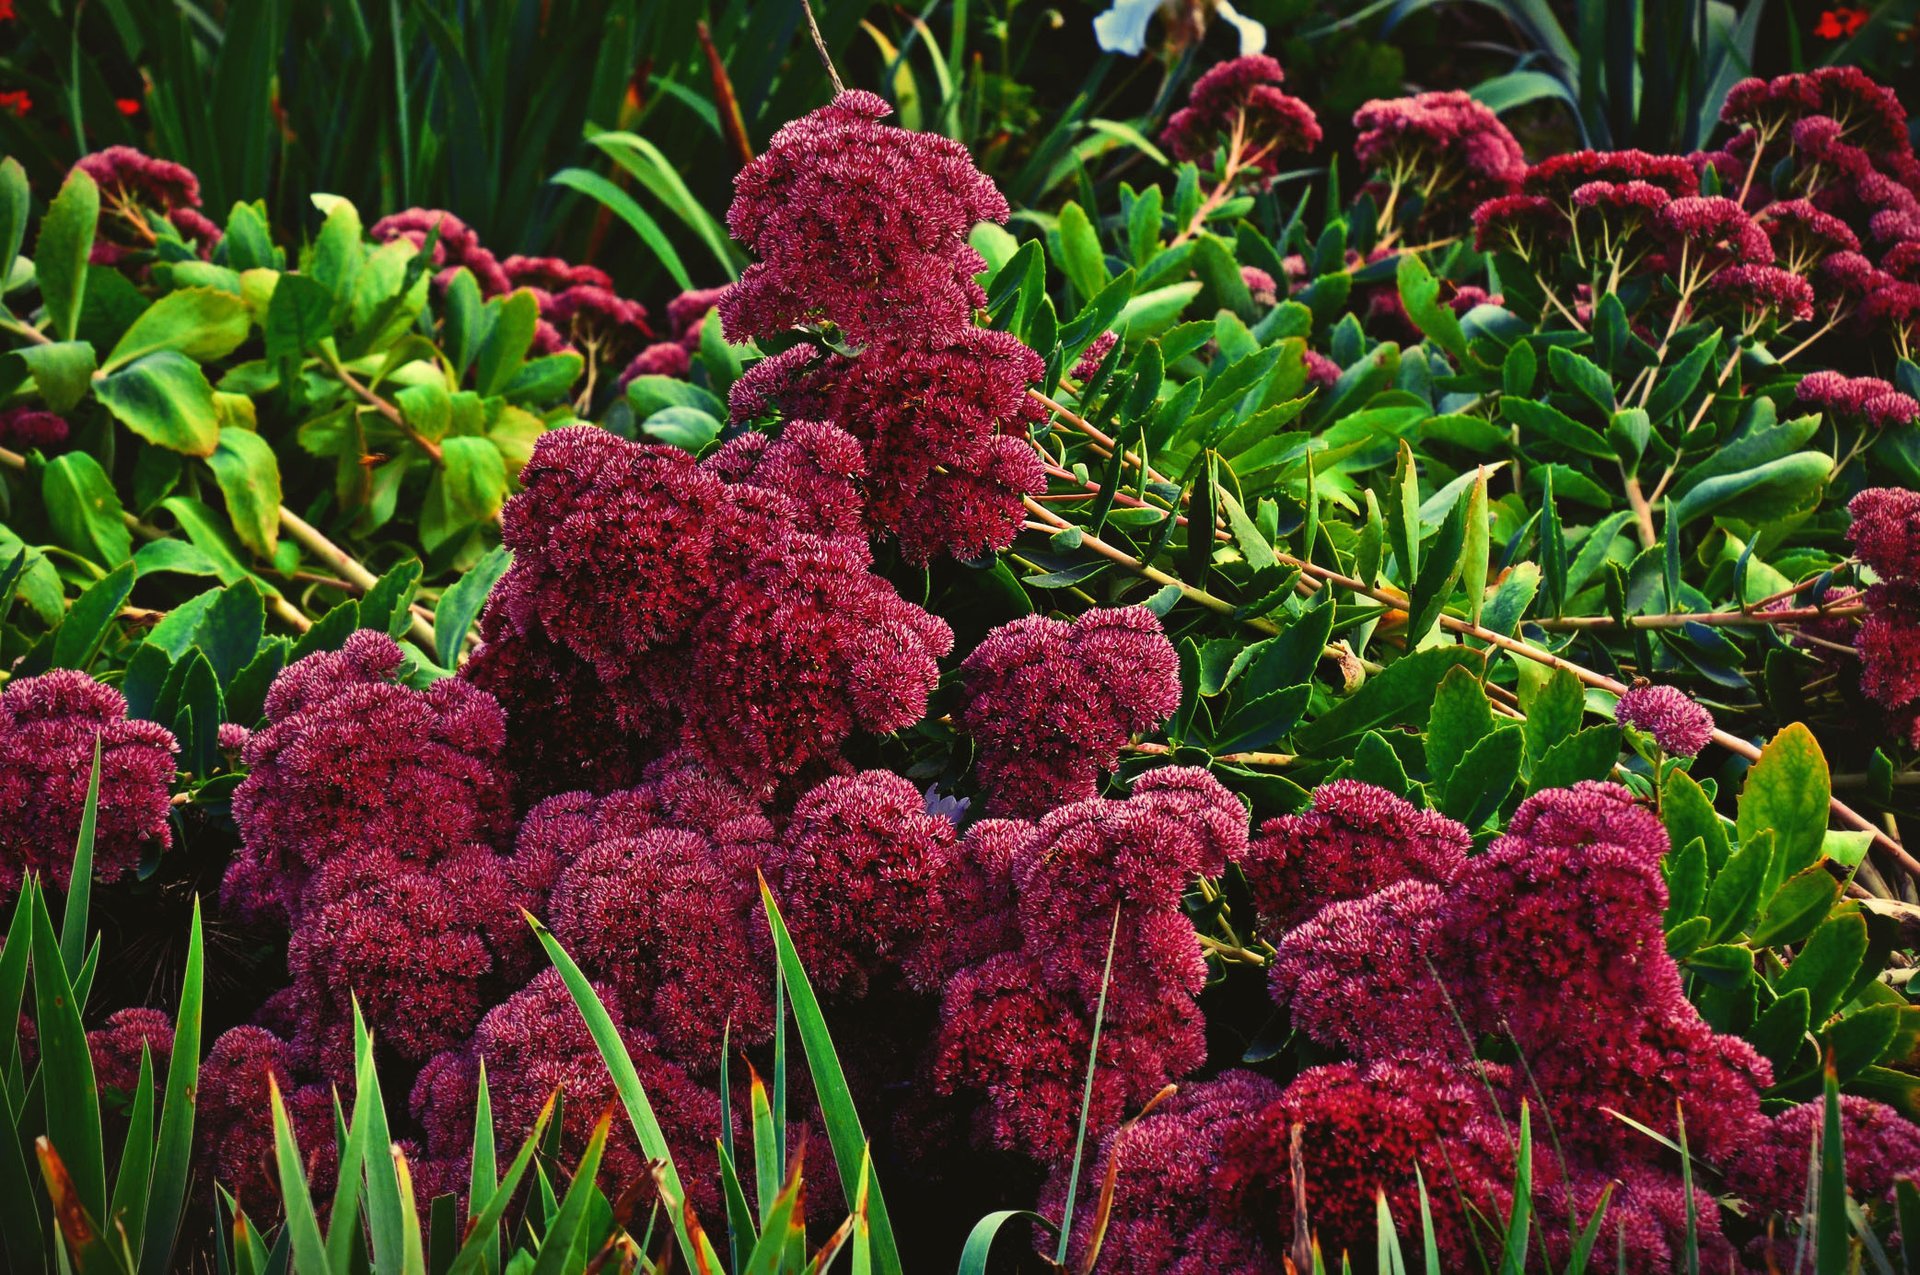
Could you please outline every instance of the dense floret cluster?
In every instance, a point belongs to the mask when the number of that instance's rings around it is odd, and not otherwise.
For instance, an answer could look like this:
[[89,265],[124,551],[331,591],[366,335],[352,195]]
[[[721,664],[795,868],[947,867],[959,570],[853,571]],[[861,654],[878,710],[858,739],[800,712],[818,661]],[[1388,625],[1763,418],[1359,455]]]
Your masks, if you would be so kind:
[[1857,631],[1856,646],[1860,656],[1860,685],[1886,711],[1898,735],[1920,748],[1920,493],[1894,488],[1871,488],[1856,495],[1849,507],[1853,521],[1848,533],[1859,559],[1880,578],[1866,593],[1867,614]]
[[1675,757],[1695,757],[1710,742],[1715,728],[1710,712],[1676,687],[1647,685],[1632,688],[1620,697],[1615,708],[1616,721],[1649,734],[1663,751]]
[[1156,617],[1142,607],[1092,610],[1069,622],[1036,615],[996,628],[961,666],[965,698],[954,723],[973,736],[979,749],[978,768],[989,814],[1034,818],[1064,801],[1094,796],[1100,774],[1114,770],[1122,746],[1135,734],[1153,729],[1178,707],[1180,696],[1178,660]]
[[1363,168],[1381,175],[1388,195],[1384,205],[1389,221],[1394,204],[1402,197],[1417,197],[1425,210],[1467,209],[1485,200],[1518,192],[1526,164],[1518,143],[1493,112],[1462,91],[1428,92],[1407,98],[1367,102],[1355,113],[1353,124],[1359,134],[1353,151]]
[[28,406],[19,406],[0,412],[0,446],[12,449],[23,450],[36,448],[45,449],[56,447],[67,440],[69,429],[68,422],[58,414]]
[[139,253],[152,253],[162,233],[155,222],[164,223],[164,232],[194,244],[204,256],[220,241],[223,232],[201,212],[200,182],[193,172],[177,163],[150,156],[122,144],[83,156],[74,167],[93,179],[100,193],[100,217],[90,254],[91,264],[116,265]]
[[1174,113],[1160,136],[1178,159],[1206,163],[1217,146],[1226,143],[1231,164],[1271,176],[1279,170],[1283,151],[1310,151],[1321,141],[1322,131],[1314,114],[1305,102],[1278,89],[1285,77],[1278,62],[1264,54],[1252,54],[1218,64],[1195,81],[1186,106]]
[[136,870],[145,858],[170,846],[169,797],[177,745],[171,733],[155,723],[127,719],[127,703],[121,693],[76,670],[56,670],[9,683],[0,695],[0,895],[12,896],[28,873],[39,873],[61,890],[68,885],[97,745],[99,751],[100,783],[93,860],[96,877],[114,881]]

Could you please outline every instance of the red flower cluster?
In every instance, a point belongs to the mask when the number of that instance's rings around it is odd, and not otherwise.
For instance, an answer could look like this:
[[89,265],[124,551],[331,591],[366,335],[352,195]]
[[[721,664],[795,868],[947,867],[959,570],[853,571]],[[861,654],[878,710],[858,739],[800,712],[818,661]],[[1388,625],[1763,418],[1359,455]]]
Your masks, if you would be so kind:
[[151,220],[155,217],[165,219],[180,236],[194,243],[205,257],[223,236],[219,228],[200,211],[201,201],[198,178],[182,165],[152,157],[128,146],[115,146],[83,156],[74,167],[92,177],[100,191],[100,218],[90,256],[92,264],[116,265],[134,254],[151,251],[158,239]]
[[59,889],[68,885],[97,742],[100,752],[100,781],[93,857],[96,877],[112,882],[135,870],[148,852],[159,853],[170,846],[169,793],[178,745],[169,731],[154,723],[126,718],[127,704],[121,693],[76,670],[57,670],[11,682],[0,695],[0,893],[13,894],[27,873],[39,873]]
[[1405,190],[1417,194],[1427,209],[1470,208],[1487,199],[1517,193],[1527,166],[1518,143],[1491,110],[1461,91],[1428,92],[1407,98],[1369,101],[1354,115],[1356,159],[1368,170],[1385,174],[1390,200]]
[[1665,752],[1676,757],[1695,757],[1710,742],[1715,726],[1711,714],[1675,686],[1646,686],[1632,688],[1619,697],[1615,710],[1616,721],[1648,733]]
[[[1188,1108],[1173,1103],[1112,1136],[1103,1154],[1122,1156],[1113,1231],[1165,1246],[1163,1225],[1196,1237],[1183,1252],[1210,1257],[1220,1270],[1260,1269],[1258,1253],[1286,1252],[1293,1228],[1290,1136],[1300,1126],[1309,1223],[1329,1254],[1372,1244],[1375,1192],[1384,1192],[1396,1218],[1417,1216],[1415,1165],[1430,1186],[1443,1265],[1464,1261],[1474,1217],[1506,1217],[1515,1152],[1510,1126],[1523,1099],[1534,1105],[1536,1129],[1551,1121],[1557,1156],[1534,1159],[1540,1198],[1570,1197],[1585,1216],[1609,1181],[1619,1182],[1608,1231],[1623,1224],[1635,1268],[1665,1269],[1689,1226],[1680,1178],[1652,1141],[1632,1135],[1602,1107],[1671,1133],[1676,1103],[1684,1103],[1692,1148],[1711,1163],[1731,1165],[1767,1130],[1759,1095],[1771,1081],[1767,1064],[1738,1038],[1715,1034],[1686,1000],[1663,937],[1665,828],[1622,788],[1588,783],[1531,797],[1486,852],[1467,857],[1467,831],[1381,791],[1346,781],[1319,789],[1312,812],[1269,823],[1243,866],[1277,946],[1273,990],[1300,1033],[1358,1059],[1309,1069],[1282,1090],[1225,1077]],[[1526,1067],[1470,1062],[1475,1042],[1487,1036],[1509,1039]],[[1696,1221],[1706,1252],[1729,1256],[1712,1201],[1699,1196]],[[1878,1136],[1879,1163],[1896,1163],[1918,1131],[1900,1121]],[[1152,1159],[1162,1137],[1194,1144],[1197,1162],[1176,1172]],[[1572,1238],[1558,1209],[1540,1213],[1550,1250],[1565,1253]],[[1137,1146],[1143,1173],[1128,1177],[1126,1154]]]
[[1887,711],[1897,733],[1912,746],[1920,749],[1920,493],[1894,488],[1869,488],[1855,496],[1849,506],[1853,521],[1848,533],[1858,557],[1881,578],[1866,593],[1868,612],[1859,629],[1855,644],[1861,659],[1861,688]]
[[[851,732],[898,730],[919,720],[952,637],[943,623],[900,598],[871,568],[864,538],[842,534],[847,489],[858,472],[852,444],[828,426],[791,427],[776,443],[722,449],[705,467],[677,449],[632,443],[595,428],[564,429],[542,436],[503,517],[503,540],[517,555],[482,619],[486,646],[463,675],[498,696],[515,722],[516,770],[525,800],[577,784],[573,762],[584,755],[625,751],[640,762],[685,742],[750,789],[767,795],[844,767],[838,749]],[[614,783],[630,779],[633,762],[598,762],[592,773]],[[603,727],[596,736],[578,733],[589,722]]]
[[595,266],[571,264],[559,258],[513,255],[499,265],[512,287],[528,289],[535,295],[544,327],[551,327],[553,348],[569,339],[595,350],[605,347],[632,348],[633,344],[652,336],[645,307],[615,294],[611,277]]
[[24,405],[0,411],[0,446],[21,450],[37,448],[43,450],[59,446],[67,440],[69,429],[67,420],[52,412]]
[[1888,382],[1874,377],[1850,377],[1836,371],[1820,370],[1803,377],[1796,388],[1797,398],[1813,408],[1862,423],[1874,429],[1885,429],[1909,423],[1920,417],[1920,401],[1898,391]]
[[[435,1056],[421,1072],[411,1094],[411,1110],[425,1133],[425,1157],[446,1167],[439,1175],[451,1186],[466,1182],[479,1068],[485,1064],[494,1121],[501,1130],[528,1130],[555,1091],[561,1095],[562,1145],[567,1156],[579,1156],[602,1113],[612,1107],[614,1117],[602,1166],[601,1186],[611,1200],[636,1192],[643,1201],[654,1193],[647,1159],[618,1103],[613,1080],[557,969],[548,969],[487,1013],[464,1047]],[[721,1132],[719,1096],[662,1055],[652,1035],[629,1024],[621,997],[609,986],[595,988],[614,1020],[669,1144],[690,1203],[702,1217],[719,1216],[715,1140]]]
[[172,1021],[166,1013],[158,1009],[136,1007],[118,1010],[110,1014],[102,1027],[86,1033],[87,1046],[101,1093],[115,1090],[131,1099],[138,1091],[143,1050],[150,1053],[155,1084],[163,1085],[172,1050],[174,1037]]
[[621,389],[637,377],[644,375],[687,376],[692,366],[692,356],[699,348],[703,322],[725,293],[726,287],[685,291],[667,304],[667,320],[672,339],[657,341],[641,350],[621,373],[618,384]]
[[1120,750],[1132,735],[1153,729],[1178,707],[1181,693],[1177,656],[1154,615],[1140,606],[1089,611],[1069,622],[1035,614],[994,629],[963,663],[964,701],[955,715],[955,725],[975,738],[980,750],[977,767],[989,814],[1035,818],[1061,804],[1094,796],[1100,774],[1116,767]]
[[966,239],[976,221],[1006,219],[1006,202],[960,145],[882,124],[889,108],[873,94],[854,91],[780,130],[768,151],[739,173],[728,226],[761,257],[717,303],[730,340],[767,337],[800,323],[828,321],[865,347],[856,355],[823,357],[803,345],[762,361],[734,386],[731,403],[736,420],[779,408],[790,419],[831,420],[866,446],[867,519],[871,529],[894,534],[909,560],[923,564],[939,553],[971,560],[1007,546],[1019,531],[1022,497],[1044,490],[1044,472],[1026,442],[1027,427],[1042,414],[1025,390],[1045,372],[1040,358],[1010,334],[973,327],[972,312],[986,299],[974,278],[986,265]]
[[1218,64],[1194,81],[1186,107],[1174,113],[1160,136],[1177,159],[1205,165],[1223,142],[1230,148],[1229,162],[1271,176],[1278,171],[1283,151],[1312,151],[1323,135],[1312,109],[1303,100],[1286,94],[1277,87],[1285,78],[1279,63],[1270,56],[1255,53]]
[[289,947],[296,1058],[340,1080],[351,1073],[352,998],[357,992],[371,1026],[403,1056],[416,1061],[464,1036],[487,1006],[524,974],[532,955],[516,917],[519,897],[493,847],[504,841],[512,821],[507,781],[500,765],[506,722],[492,699],[468,685],[448,678],[421,692],[392,681],[403,661],[399,647],[384,634],[362,629],[340,650],[298,660],[277,678],[264,703],[268,724],[249,738],[242,753],[251,772],[235,792],[233,808],[243,841],[222,893],[244,912],[284,915],[295,931]]
[[[332,1088],[320,1083],[296,1084],[292,1050],[278,1035],[264,1027],[245,1025],[226,1030],[215,1042],[200,1067],[194,1126],[196,1151],[194,1159],[208,1180],[231,1192],[253,1217],[270,1218],[278,1211],[280,1196],[269,1110],[269,1075],[277,1082],[315,1194],[320,1198],[331,1192],[337,1170]],[[350,1096],[343,1092],[342,1103],[350,1102]]]
[[[935,893],[942,928],[967,931],[967,938],[941,954],[966,968],[919,969],[922,980],[945,986],[930,1070],[939,1093],[971,1092],[985,1098],[976,1118],[976,1137],[1054,1166],[1071,1154],[1094,1014],[1116,916],[1120,919],[1088,1127],[1098,1133],[1114,1128],[1170,1080],[1188,1073],[1205,1059],[1205,1027],[1194,1000],[1207,976],[1200,944],[1180,900],[1194,874],[1216,875],[1245,852],[1245,813],[1239,802],[1204,771],[1170,767],[1143,775],[1126,801],[1092,798],[1053,811],[1038,822],[990,821],[975,826],[953,852],[981,875],[959,871]],[[1012,924],[988,921],[993,896],[1011,900]],[[980,959],[994,936],[1006,945]]]
[[403,239],[423,250],[432,238],[431,261],[440,271],[435,280],[444,287],[455,271],[464,266],[471,272],[483,296],[489,297],[513,291],[514,284],[495,255],[482,244],[477,233],[462,220],[450,212],[438,209],[412,208],[380,218],[368,231],[369,238],[381,244]]

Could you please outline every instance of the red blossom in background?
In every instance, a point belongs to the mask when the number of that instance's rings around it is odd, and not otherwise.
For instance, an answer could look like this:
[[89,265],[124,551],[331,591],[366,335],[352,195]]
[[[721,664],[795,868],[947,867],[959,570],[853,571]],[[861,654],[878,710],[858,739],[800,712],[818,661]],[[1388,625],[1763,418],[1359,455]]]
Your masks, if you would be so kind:
[[1469,208],[1489,198],[1517,193],[1527,167],[1519,145],[1494,113],[1462,91],[1446,91],[1365,103],[1354,115],[1356,157],[1364,168],[1387,174],[1391,192],[1381,220],[1390,222],[1393,203],[1403,190],[1417,194],[1431,208]]
[[0,411],[0,446],[21,450],[54,448],[67,441],[69,430],[67,420],[54,413],[27,405],[23,405]]
[[94,264],[116,265],[136,253],[151,251],[159,238],[153,220],[164,219],[182,236],[196,244],[204,258],[222,238],[219,228],[199,211],[201,200],[198,178],[182,165],[152,157],[128,146],[115,146],[83,156],[74,167],[92,177],[100,191],[100,218],[89,261]]
[[1154,614],[1139,607],[1092,610],[1067,623],[1037,614],[994,629],[963,663],[964,701],[955,715],[955,725],[974,737],[981,751],[977,765],[990,814],[1036,817],[1062,802],[1094,796],[1100,774],[1115,769],[1121,747],[1135,734],[1153,729],[1179,706],[1178,658]]
[[443,287],[449,282],[454,272],[463,266],[471,272],[484,298],[513,291],[514,284],[495,255],[482,245],[476,232],[453,213],[438,209],[412,208],[382,218],[369,228],[368,237],[381,244],[403,239],[423,249],[431,237],[434,241],[430,259],[435,267],[442,267],[435,279]]
[[1216,64],[1192,84],[1187,105],[1172,115],[1160,137],[1177,159],[1207,165],[1218,145],[1238,146],[1229,161],[1271,176],[1278,171],[1282,151],[1311,151],[1323,136],[1314,113],[1302,100],[1283,93],[1277,86],[1285,79],[1281,66],[1270,55],[1254,54]]
[[26,873],[42,873],[51,884],[64,890],[69,883],[76,840],[91,775],[96,739],[100,750],[100,782],[93,870],[100,880],[114,881],[135,870],[149,852],[162,852],[170,846],[169,797],[177,745],[171,733],[155,723],[129,719],[123,694],[76,670],[58,669],[36,676],[14,680],[0,694],[0,893],[13,894]]

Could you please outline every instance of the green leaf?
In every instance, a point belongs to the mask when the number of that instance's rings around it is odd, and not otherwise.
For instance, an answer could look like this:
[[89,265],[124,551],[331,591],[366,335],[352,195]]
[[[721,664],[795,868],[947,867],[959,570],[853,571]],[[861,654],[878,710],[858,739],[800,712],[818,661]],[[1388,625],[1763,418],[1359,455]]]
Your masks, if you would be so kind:
[[1839,1080],[1845,1082],[1869,1066],[1881,1061],[1898,1062],[1885,1057],[1899,1032],[1902,1016],[1910,1011],[1905,1005],[1881,1004],[1857,1011],[1836,1022],[1827,1032],[1827,1039],[1832,1051],[1833,1068]]
[[508,480],[504,461],[494,443],[484,438],[457,436],[446,439],[442,449],[442,465],[430,479],[420,519],[421,544],[431,553],[451,540],[495,519],[506,500]]
[[1707,896],[1705,914],[1715,922],[1709,936],[1715,941],[1725,940],[1743,932],[1756,916],[1763,901],[1770,896],[1768,877],[1775,854],[1775,839],[1771,830],[1760,830],[1746,840],[1715,873]]
[[234,293],[207,287],[191,287],[168,293],[142,312],[114,346],[101,367],[109,373],[146,356],[165,351],[176,352],[199,364],[224,358],[245,341],[251,325],[246,302]]
[[1523,745],[1522,732],[1516,724],[1496,729],[1470,748],[1453,770],[1446,784],[1440,806],[1443,811],[1470,829],[1477,829],[1495,812],[1506,797],[1519,775]]
[[[770,890],[762,878],[760,889],[780,969],[791,998],[792,1010],[808,1063],[821,1116],[826,1129],[850,1209],[858,1205],[852,1197],[855,1184],[859,1182],[868,1144],[816,996]],[[873,1236],[874,1257],[881,1275],[902,1275],[901,1259],[878,1180],[869,1179],[867,1204]]]
[[637,416],[643,419],[665,408],[676,407],[694,408],[716,418],[725,418],[729,412],[725,401],[708,389],[677,378],[658,375],[645,375],[634,378],[627,386],[626,395]]
[[522,366],[533,339],[539,316],[537,300],[529,290],[519,289],[503,299],[493,325],[479,351],[475,369],[475,388],[483,397],[502,393]]
[[1809,1026],[1809,994],[1803,987],[1793,990],[1777,999],[1759,1016],[1754,1025],[1746,1034],[1748,1041],[1774,1064],[1776,1074],[1784,1074],[1802,1045]]
[[1774,830],[1777,852],[1760,897],[1769,899],[1780,884],[1818,861],[1827,826],[1831,788],[1827,761],[1811,731],[1804,724],[1794,723],[1784,728],[1763,748],[1760,758],[1749,768],[1738,805],[1737,830],[1743,842],[1765,828]]
[[1608,461],[1615,460],[1615,450],[1603,435],[1544,402],[1510,397],[1501,399],[1501,408],[1506,417],[1521,429],[1523,443],[1550,442],[1579,454]]
[[1729,855],[1729,842],[1725,827],[1700,785],[1682,770],[1670,770],[1663,784],[1660,808],[1674,850],[1678,851],[1697,837],[1703,842],[1710,870],[1717,873]]
[[1450,596],[1463,568],[1468,510],[1472,502],[1472,490],[1463,490],[1458,496],[1440,529],[1425,550],[1425,558],[1417,579],[1413,581],[1409,596],[1407,637],[1410,645],[1418,645],[1433,627]]
[[1669,899],[1663,918],[1663,927],[1670,932],[1685,921],[1699,917],[1705,904],[1708,876],[1708,869],[1704,844],[1696,837],[1684,849],[1668,854],[1664,863]]
[[502,546],[495,546],[478,563],[442,594],[435,612],[435,657],[443,668],[456,668],[463,641],[474,620],[478,617],[492,588],[512,562],[512,551]]
[[1294,738],[1301,752],[1311,754],[1325,753],[1334,745],[1377,727],[1404,723],[1424,727],[1440,681],[1452,667],[1464,665],[1478,675],[1484,663],[1484,653],[1458,647],[1434,647],[1402,657],[1380,673],[1371,675],[1361,688],[1297,731]]
[[1783,883],[1766,904],[1759,921],[1750,933],[1753,946],[1784,946],[1798,943],[1807,938],[1826,917],[1841,893],[1841,882],[1821,866],[1816,865],[1801,872]]
[[1439,300],[1440,285],[1417,254],[1403,251],[1399,257],[1397,268],[1398,290],[1408,316],[1421,333],[1451,356],[1457,362],[1465,362],[1468,341],[1452,308]]
[[1568,787],[1585,780],[1602,780],[1608,777],[1618,760],[1621,746],[1621,734],[1616,726],[1600,724],[1564,736],[1549,746],[1534,764],[1526,787],[1529,794],[1552,788]]
[[723,427],[721,420],[696,407],[684,406],[670,406],[655,412],[641,423],[641,431],[649,438],[696,454],[717,439]]
[[10,353],[18,357],[31,375],[49,410],[63,414],[72,410],[90,390],[95,369],[95,351],[85,340],[26,345]]
[[1570,389],[1584,399],[1603,415],[1611,416],[1615,406],[1615,398],[1612,380],[1606,371],[1584,356],[1560,346],[1554,346],[1549,349],[1549,366],[1555,380]]
[[1696,346],[1660,380],[1646,404],[1648,414],[1653,424],[1657,426],[1682,407],[1697,386],[1708,364],[1719,348],[1720,335],[1716,332]]
[[41,473],[41,495],[56,542],[107,568],[129,561],[132,555],[131,536],[120,499],[108,475],[91,455],[83,451],[69,451],[51,459]]
[[[36,276],[52,333],[61,341],[71,341],[75,338],[87,281],[88,265],[99,217],[99,191],[92,177],[78,167],[70,170],[60,190],[42,217],[34,258]],[[1,268],[11,270],[10,260]]]
[[1674,526],[1680,529],[1710,514],[1752,521],[1767,521],[1812,508],[1825,490],[1833,463],[1832,458],[1820,452],[1803,452],[1766,462],[1744,472],[1710,478],[1691,488],[1673,509]]
[[1868,935],[1865,919],[1856,912],[1830,917],[1814,931],[1784,975],[1774,983],[1775,994],[1784,995],[1797,988],[1805,988],[1810,998],[1810,1021],[1817,1029],[1839,1008],[1842,996],[1854,979],[1867,953]]
[[1425,740],[1425,751],[1429,773],[1436,788],[1444,791],[1448,779],[1470,749],[1495,729],[1491,704],[1475,673],[1463,665],[1449,669],[1440,683],[1434,701]]
[[564,1275],[587,1218],[587,1209],[595,1190],[595,1181],[611,1127],[613,1112],[610,1106],[593,1125],[588,1144],[577,1166],[558,1212],[542,1237],[533,1275]]
[[1136,294],[1124,305],[1113,327],[1128,334],[1129,344],[1155,336],[1171,325],[1201,291],[1204,285],[1196,280],[1168,285]]
[[304,1162],[291,1126],[276,1076],[269,1072],[269,1094],[275,1161],[281,1201],[286,1211],[285,1233],[291,1240],[293,1270],[303,1275],[323,1275],[332,1269],[304,1169]]
[[[1578,730],[1584,714],[1584,691],[1577,677],[1568,669],[1555,669],[1542,681],[1535,683],[1522,679],[1520,696],[1528,747],[1528,755],[1536,765],[1554,745],[1567,740]],[[1530,674],[1536,670],[1523,666],[1523,672]]]
[[1410,587],[1418,577],[1421,524],[1419,516],[1420,503],[1417,468],[1408,444],[1403,439],[1398,445],[1398,459],[1386,502],[1385,519],[1389,543],[1397,560],[1402,581]]
[[563,169],[548,179],[554,184],[578,191],[600,202],[634,230],[651,253],[683,292],[694,290],[696,285],[671,242],[656,220],[642,208],[628,193],[598,174],[575,167]]
[[129,561],[83,591],[53,635],[52,667],[85,669],[93,660],[131,591],[134,579],[134,568]]
[[1108,282],[1110,277],[1098,237],[1085,211],[1077,202],[1069,201],[1058,212],[1059,264],[1064,275],[1084,302],[1097,296]]
[[224,498],[232,527],[241,543],[259,557],[271,560],[279,539],[279,511],[282,496],[279,466],[272,448],[259,434],[236,426],[220,428],[218,445],[208,460]]
[[96,396],[111,414],[148,442],[190,455],[211,456],[219,443],[219,422],[211,385],[198,365],[178,351],[166,350],[149,354],[94,382]]
[[1491,531],[1488,507],[1488,469],[1482,466],[1477,473],[1467,508],[1461,584],[1467,598],[1469,623],[1479,625],[1483,612],[1490,561],[1490,539]]
[[10,273],[22,246],[30,212],[31,194],[24,169],[17,159],[8,157],[0,161],[0,285]]
[[265,357],[270,364],[288,358],[299,359],[333,333],[334,292],[316,277],[293,273],[280,274],[267,310],[264,325]]
[[361,598],[359,613],[362,627],[380,630],[397,639],[409,629],[412,617],[410,609],[423,569],[418,559],[406,558],[387,571]]

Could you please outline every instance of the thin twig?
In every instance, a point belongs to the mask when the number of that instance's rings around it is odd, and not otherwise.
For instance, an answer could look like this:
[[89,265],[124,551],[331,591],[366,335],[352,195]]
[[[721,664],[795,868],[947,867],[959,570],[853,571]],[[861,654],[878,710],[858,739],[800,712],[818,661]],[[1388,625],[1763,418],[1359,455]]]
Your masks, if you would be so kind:
[[819,57],[834,87],[836,96],[846,91],[834,65],[817,22],[810,0],[802,0],[802,6],[811,36]]

